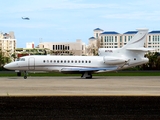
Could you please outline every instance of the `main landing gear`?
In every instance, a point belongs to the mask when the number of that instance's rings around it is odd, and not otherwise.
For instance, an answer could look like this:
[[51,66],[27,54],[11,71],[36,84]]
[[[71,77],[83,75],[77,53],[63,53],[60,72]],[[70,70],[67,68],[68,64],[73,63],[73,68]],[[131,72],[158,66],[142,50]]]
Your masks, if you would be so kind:
[[27,71],[24,71],[24,79],[27,79],[27,73],[28,75]]
[[86,72],[82,73],[81,79],[82,78],[91,79],[92,78],[92,74],[89,72]]

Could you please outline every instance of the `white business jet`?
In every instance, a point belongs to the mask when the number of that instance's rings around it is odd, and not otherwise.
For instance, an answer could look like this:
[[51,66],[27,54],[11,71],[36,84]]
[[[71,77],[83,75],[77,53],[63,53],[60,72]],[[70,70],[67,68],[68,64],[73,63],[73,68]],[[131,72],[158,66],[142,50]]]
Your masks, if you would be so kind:
[[153,49],[145,48],[144,47],[144,43],[146,39],[146,36],[148,32],[148,29],[138,29],[137,33],[126,45],[121,48],[113,49],[115,48],[100,48],[99,51],[99,56],[57,56],[37,55],[25,56],[20,58],[16,61],[10,63],[4,66],[4,68],[11,70],[20,71],[24,71],[24,79],[28,78],[27,77],[27,72],[30,71],[44,71],[53,72],[72,73],[78,73],[82,74],[81,78],[92,78],[92,73],[115,71],[143,64],[148,62],[148,58],[144,58],[144,54],[148,51]]

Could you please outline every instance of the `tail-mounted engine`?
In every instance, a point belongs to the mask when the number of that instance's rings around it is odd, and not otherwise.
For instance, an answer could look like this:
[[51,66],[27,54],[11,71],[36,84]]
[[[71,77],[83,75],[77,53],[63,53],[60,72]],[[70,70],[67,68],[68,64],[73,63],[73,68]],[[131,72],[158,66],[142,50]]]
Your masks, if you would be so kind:
[[128,61],[127,59],[118,57],[107,56],[103,56],[105,57],[102,59],[104,59],[104,63],[107,64],[111,65],[124,64]]

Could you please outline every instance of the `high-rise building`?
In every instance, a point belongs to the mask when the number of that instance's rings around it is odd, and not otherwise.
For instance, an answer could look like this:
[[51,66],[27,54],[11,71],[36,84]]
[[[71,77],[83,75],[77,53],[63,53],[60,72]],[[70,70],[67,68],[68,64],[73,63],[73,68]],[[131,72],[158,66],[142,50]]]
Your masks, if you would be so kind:
[[11,57],[11,55],[15,53],[16,44],[16,40],[14,34],[14,32],[10,32],[8,33],[0,33],[0,50],[5,57]]

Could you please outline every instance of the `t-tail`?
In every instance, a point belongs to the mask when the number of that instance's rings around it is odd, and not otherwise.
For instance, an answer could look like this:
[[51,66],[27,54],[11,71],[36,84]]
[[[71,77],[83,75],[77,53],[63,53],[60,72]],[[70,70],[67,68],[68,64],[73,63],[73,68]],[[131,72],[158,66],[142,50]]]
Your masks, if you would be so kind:
[[127,64],[128,62],[128,65],[132,66],[139,65],[145,63],[147,63],[149,61],[148,58],[145,58],[145,55],[148,51],[155,50],[151,48],[146,48],[144,47],[146,39],[148,33],[148,29],[137,29],[138,31],[134,36],[126,45],[122,47],[120,51],[121,51],[121,55],[122,54],[127,58],[129,58]]
[[121,48],[124,49],[129,49],[127,48],[131,49],[129,48],[135,49],[140,48],[144,48],[144,44],[146,39],[146,37],[148,33],[148,29],[137,29],[138,31],[133,37],[126,45]]
[[125,62],[122,66],[121,68],[124,68],[137,65],[143,64],[148,62],[148,58],[146,58],[144,57],[147,52],[151,50],[155,50],[150,48],[145,48],[144,46],[146,39],[146,37],[148,33],[148,29],[137,29],[138,31],[126,45],[121,48],[100,48],[99,50],[99,54],[100,56],[104,56],[105,60],[110,59],[108,58],[112,58],[111,62],[112,61],[116,61],[114,60],[121,61],[125,61]]
[[120,52],[122,55],[122,53],[126,53],[125,52],[130,50],[131,52],[131,50],[134,51],[143,51],[147,52],[145,51],[155,50],[151,48],[144,48],[144,44],[146,40],[146,37],[148,33],[148,29],[137,29],[138,31],[128,43],[121,48],[99,48],[99,56],[112,56],[114,55],[112,54],[117,55],[119,56]]

